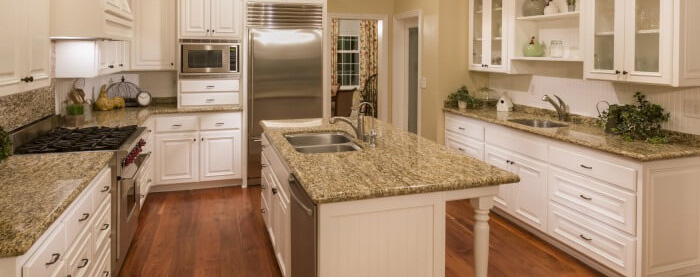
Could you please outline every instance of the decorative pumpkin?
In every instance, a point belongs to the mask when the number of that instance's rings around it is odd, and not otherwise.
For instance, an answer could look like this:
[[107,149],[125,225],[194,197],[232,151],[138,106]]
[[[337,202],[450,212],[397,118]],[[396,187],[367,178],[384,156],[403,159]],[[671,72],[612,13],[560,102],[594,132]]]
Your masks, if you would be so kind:
[[100,93],[95,103],[96,110],[102,111],[106,111],[110,110],[114,108],[114,104],[112,100],[108,98],[106,87],[104,84],[101,88],[101,89]]

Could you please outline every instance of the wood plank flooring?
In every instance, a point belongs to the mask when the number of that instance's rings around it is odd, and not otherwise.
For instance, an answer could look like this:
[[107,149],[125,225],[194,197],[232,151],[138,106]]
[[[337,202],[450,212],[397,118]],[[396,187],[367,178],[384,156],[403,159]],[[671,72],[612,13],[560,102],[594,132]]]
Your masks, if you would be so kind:
[[[281,276],[260,213],[260,187],[245,188],[231,187],[203,190],[150,194],[141,212],[139,227],[119,276],[252,276],[256,277]],[[490,245],[489,276],[603,276],[597,272],[562,252],[497,216],[492,216]],[[457,277],[473,276],[472,235],[473,213],[468,201],[455,201],[447,204],[446,276]]]

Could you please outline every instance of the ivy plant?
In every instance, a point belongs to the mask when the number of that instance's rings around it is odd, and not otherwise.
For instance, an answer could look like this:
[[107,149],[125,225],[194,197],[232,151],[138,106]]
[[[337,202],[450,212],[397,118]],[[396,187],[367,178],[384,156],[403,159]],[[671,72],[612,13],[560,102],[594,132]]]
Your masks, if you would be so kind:
[[445,106],[450,107],[457,107],[459,101],[467,102],[467,108],[476,108],[480,107],[482,103],[470,95],[468,90],[466,86],[463,86],[456,91],[450,94],[445,102]]
[[642,140],[654,144],[668,143],[668,136],[662,130],[661,124],[669,121],[670,113],[665,112],[664,108],[659,105],[650,103],[642,93],[638,92],[633,95],[637,101],[636,105],[611,105],[608,111],[603,112],[597,121],[599,125],[605,127],[606,131],[620,136],[627,141]]

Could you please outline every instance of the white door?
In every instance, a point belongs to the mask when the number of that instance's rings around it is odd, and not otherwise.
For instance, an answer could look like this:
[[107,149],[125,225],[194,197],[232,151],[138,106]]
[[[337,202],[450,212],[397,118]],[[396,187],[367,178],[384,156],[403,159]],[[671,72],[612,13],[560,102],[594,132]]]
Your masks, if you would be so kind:
[[99,72],[101,75],[111,73],[114,66],[112,63],[114,54],[113,52],[112,45],[110,41],[98,41],[99,61]]
[[156,185],[195,182],[198,182],[199,168],[199,151],[198,136],[196,132],[161,134],[156,136],[156,148],[155,152],[156,156]]
[[674,30],[673,5],[669,1],[655,0],[627,0],[625,7],[625,68],[624,77],[626,81],[643,83],[664,84],[670,84],[673,65],[673,34]]
[[513,193],[514,197],[512,206],[514,215],[521,220],[538,229],[545,232],[547,231],[546,226],[548,196],[547,185],[547,168],[546,164],[527,158],[518,156],[512,159],[513,173],[517,174],[520,178],[520,182],[513,186]]
[[490,0],[470,0],[470,7],[471,14],[470,19],[470,30],[469,34],[470,38],[470,44],[471,53],[469,58],[471,70],[485,70],[485,66],[487,62],[487,44],[485,39],[487,32],[485,32],[488,20],[483,12],[485,3]]
[[[485,152],[485,162],[506,171],[512,172],[512,168],[510,155],[501,150],[495,148],[491,146],[487,146]],[[494,198],[495,205],[501,209],[508,212],[512,212],[512,196],[514,183],[509,185],[501,185],[499,188],[499,193]]]
[[243,20],[241,16],[242,12],[242,0],[211,0],[211,35],[216,37],[239,38],[241,34],[241,26]]
[[50,4],[48,0],[32,0],[23,5],[31,9],[27,11],[28,28],[25,33],[26,44],[23,47],[26,52],[25,56],[27,57],[26,64],[27,68],[25,74],[32,77],[32,81],[28,83],[27,89],[34,89],[50,85],[50,60],[49,15]]
[[[20,14],[21,9],[23,6],[12,0],[2,0],[0,3],[0,26],[4,26],[0,30],[0,95],[18,92],[18,87],[20,84],[20,79],[27,77],[22,71],[24,60],[22,57],[23,49],[22,45],[23,41],[17,38],[24,37],[24,28],[21,26],[17,26],[22,17]],[[11,28],[7,26],[16,26]]]
[[176,41],[175,34],[175,2],[168,0],[141,0],[135,2],[133,7],[135,20],[134,29],[134,38],[132,42],[131,61],[131,69],[136,70],[170,70],[175,69],[174,65],[175,61],[175,49],[174,42]]
[[180,37],[208,37],[211,30],[210,22],[211,8],[211,0],[181,0],[180,5],[181,10],[180,17],[181,24],[180,29]]
[[240,178],[241,170],[241,163],[240,159],[241,153],[241,140],[240,129],[233,131],[209,131],[200,133],[201,139],[201,158],[200,162],[201,168],[201,181],[223,180]]
[[288,203],[285,202],[280,192],[278,192],[273,194],[272,201],[273,211],[272,215],[273,219],[273,230],[276,241],[275,254],[277,260],[282,274],[282,276],[289,276],[289,266],[290,262],[286,253],[289,248],[290,230],[287,224],[289,221],[286,217],[290,217]]
[[592,0],[587,2],[586,1],[588,13],[584,13],[586,16],[584,20],[587,35],[586,46],[588,48],[585,66],[586,78],[606,80],[624,80],[624,77],[629,73],[625,68],[624,62],[625,42],[625,1],[611,0]]

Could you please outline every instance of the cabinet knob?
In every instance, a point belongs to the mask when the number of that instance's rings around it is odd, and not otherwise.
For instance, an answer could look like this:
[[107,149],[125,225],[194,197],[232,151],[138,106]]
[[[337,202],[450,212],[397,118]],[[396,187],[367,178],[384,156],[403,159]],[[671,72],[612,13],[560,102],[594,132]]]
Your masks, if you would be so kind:
[[197,141],[196,138],[193,138],[193,142],[196,142]]
[[271,190],[273,194],[277,194],[278,192],[277,188],[272,188]]
[[266,213],[266,209],[262,208],[261,209],[261,213]]
[[622,72],[623,75],[627,75],[629,72],[625,71]]
[[30,76],[20,79],[21,81],[26,83],[33,82],[34,80],[33,76]]
[[119,64],[120,67],[123,67],[123,64]]
[[617,75],[619,75],[621,72],[622,71],[616,70],[615,73]]
[[170,65],[173,66],[174,66],[174,63],[171,62]]
[[113,68],[116,66],[112,65],[109,65],[108,68]]

